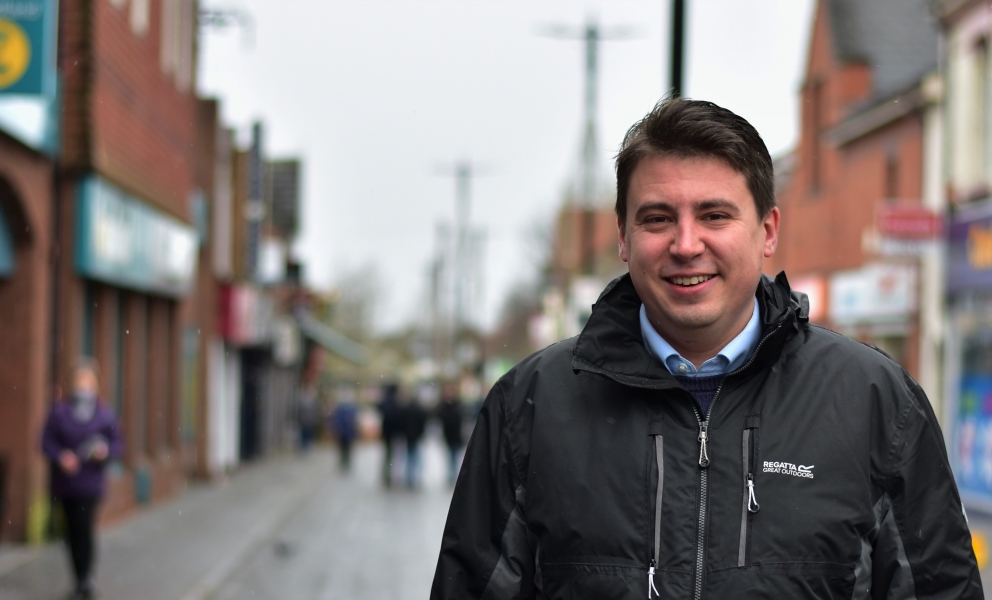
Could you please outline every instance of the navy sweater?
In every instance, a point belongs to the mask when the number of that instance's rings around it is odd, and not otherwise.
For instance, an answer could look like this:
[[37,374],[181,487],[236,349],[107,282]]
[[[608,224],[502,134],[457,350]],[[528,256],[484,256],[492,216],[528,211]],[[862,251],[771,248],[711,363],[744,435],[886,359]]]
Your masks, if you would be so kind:
[[723,379],[724,375],[719,375],[699,377],[675,376],[676,380],[695,398],[701,409],[701,414],[706,420],[710,406]]

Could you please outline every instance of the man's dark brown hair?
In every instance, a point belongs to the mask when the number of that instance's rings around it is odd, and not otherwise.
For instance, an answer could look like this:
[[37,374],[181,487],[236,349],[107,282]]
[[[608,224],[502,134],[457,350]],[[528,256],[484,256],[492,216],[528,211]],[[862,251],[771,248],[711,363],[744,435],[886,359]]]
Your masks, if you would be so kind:
[[754,200],[759,218],[764,218],[775,205],[773,164],[765,144],[753,126],[740,116],[711,102],[669,97],[658,103],[653,110],[628,130],[616,159],[617,191],[616,212],[622,223],[626,222],[628,189],[633,171],[643,158],[673,156],[683,158],[710,157],[722,160],[743,176]]

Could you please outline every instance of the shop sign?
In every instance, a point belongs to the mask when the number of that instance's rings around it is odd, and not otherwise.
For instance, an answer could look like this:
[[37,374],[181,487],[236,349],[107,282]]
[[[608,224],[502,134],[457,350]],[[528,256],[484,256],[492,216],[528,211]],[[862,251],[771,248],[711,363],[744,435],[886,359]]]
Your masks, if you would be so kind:
[[950,293],[972,290],[992,290],[992,202],[987,201],[979,206],[961,211],[954,217],[949,227],[947,263],[947,288]]
[[78,189],[76,213],[76,267],[80,275],[121,287],[176,297],[184,296],[192,287],[196,269],[197,235],[193,228],[138,199],[98,176],[93,175],[83,180]]
[[0,0],[0,94],[39,95],[45,93],[46,75],[54,74],[54,15],[57,4],[52,0]]
[[273,304],[272,299],[258,288],[251,285],[229,285],[221,289],[221,334],[229,343],[246,346],[266,344],[272,341]]
[[887,239],[902,240],[931,240],[940,236],[943,229],[943,221],[940,215],[928,208],[918,204],[906,203],[885,203],[878,205],[876,211],[876,225],[882,237]]
[[953,460],[956,479],[962,492],[968,495],[975,495],[986,498],[992,497],[992,376],[985,374],[970,374],[962,377],[960,381],[958,407],[953,425],[954,433],[952,444],[949,449]]
[[56,49],[58,0],[0,0],[0,129],[32,148],[53,155],[57,152],[59,114],[57,98]]
[[867,265],[860,269],[835,273],[830,280],[830,318],[833,323],[844,324],[891,322],[904,320],[916,307],[917,285],[917,271],[915,266],[900,264],[880,264]]

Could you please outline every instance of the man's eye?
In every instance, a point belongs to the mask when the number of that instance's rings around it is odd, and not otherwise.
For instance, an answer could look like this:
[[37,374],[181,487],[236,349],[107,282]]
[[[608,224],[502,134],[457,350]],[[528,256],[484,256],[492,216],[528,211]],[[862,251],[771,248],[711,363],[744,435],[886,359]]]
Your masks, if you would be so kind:
[[720,220],[728,218],[728,215],[721,213],[713,213],[703,216],[704,220]]
[[663,223],[671,221],[668,217],[662,216],[649,216],[644,219],[644,223]]

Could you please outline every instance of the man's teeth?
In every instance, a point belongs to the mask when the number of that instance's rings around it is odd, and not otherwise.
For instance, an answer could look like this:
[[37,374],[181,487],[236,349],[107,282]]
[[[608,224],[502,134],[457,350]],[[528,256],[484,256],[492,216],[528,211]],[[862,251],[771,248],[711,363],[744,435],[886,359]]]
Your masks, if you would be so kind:
[[704,282],[712,278],[712,276],[703,275],[705,276],[681,277],[675,277],[671,278],[672,282],[678,285],[689,286]]

